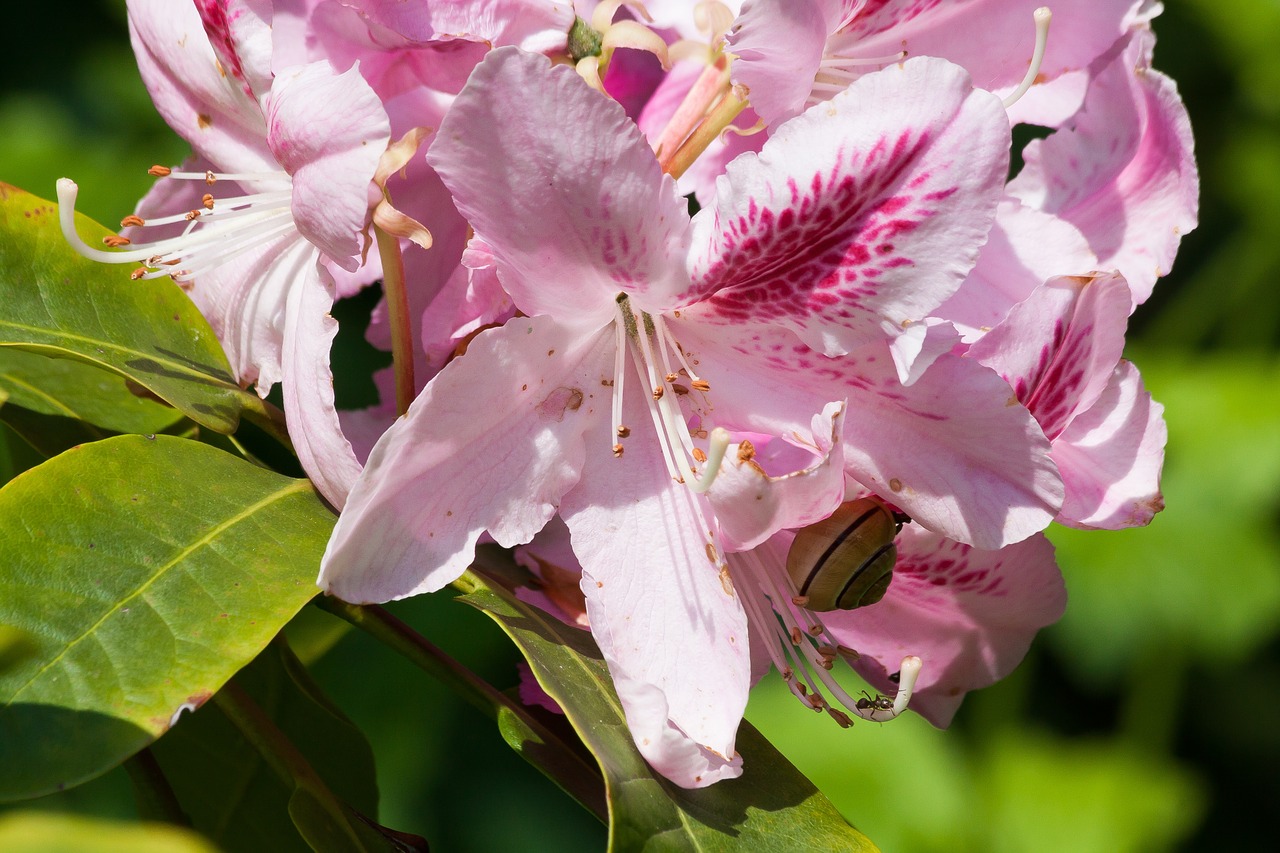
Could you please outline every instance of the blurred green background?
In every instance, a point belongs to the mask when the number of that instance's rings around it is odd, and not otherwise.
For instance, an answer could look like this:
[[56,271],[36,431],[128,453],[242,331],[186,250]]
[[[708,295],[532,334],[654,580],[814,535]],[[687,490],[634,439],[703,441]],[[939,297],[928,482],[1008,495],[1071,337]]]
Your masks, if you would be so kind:
[[[885,851],[1050,851],[1271,850],[1269,818],[1280,797],[1280,287],[1280,0],[1170,0],[1158,24],[1157,66],[1177,80],[1192,115],[1204,188],[1200,228],[1186,239],[1174,270],[1135,318],[1128,355],[1139,364],[1150,389],[1167,407],[1170,435],[1164,485],[1168,509],[1148,528],[1111,534],[1052,530],[1071,597],[1066,618],[1042,634],[1023,666],[1006,682],[968,698],[951,730],[941,733],[916,718],[844,731],[799,707],[775,682],[758,687],[748,716]],[[516,756],[476,713],[364,636],[346,633],[314,668],[319,681],[371,739],[379,764],[384,824],[428,837],[434,851],[603,850],[604,829]],[[150,184],[146,166],[179,161],[185,150],[156,117],[133,65],[120,1],[65,3],[52,22],[47,7],[13,3],[6,9],[8,44],[0,60],[0,179],[51,198],[56,177],[71,176],[81,184],[81,209],[108,225],[127,213]],[[404,602],[395,612],[502,688],[516,684],[516,653],[487,619],[443,596]],[[127,818],[135,814],[127,778],[116,770],[91,784],[24,806]],[[18,438],[0,433],[0,479],[40,461]],[[344,342],[357,350],[358,331],[348,322]]]

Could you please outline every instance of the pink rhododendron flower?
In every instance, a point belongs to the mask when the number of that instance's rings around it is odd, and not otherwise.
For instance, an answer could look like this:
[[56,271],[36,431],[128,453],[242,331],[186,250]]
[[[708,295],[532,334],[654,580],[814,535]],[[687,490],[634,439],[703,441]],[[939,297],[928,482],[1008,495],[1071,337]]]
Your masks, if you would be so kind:
[[[749,87],[753,106],[772,128],[808,105],[826,100],[860,76],[906,58],[923,55],[947,58],[967,69],[978,86],[1003,96],[1015,92],[1024,77],[1031,54],[1033,12],[1044,4],[1038,0],[750,0],[736,22],[730,48],[738,55],[733,78]],[[1139,0],[1090,0],[1054,10],[1052,34],[1032,90],[1012,108],[1011,118],[1054,127],[1077,110],[1088,79],[1084,70],[1123,36]]]
[[[389,141],[389,121],[377,97],[355,70],[336,75],[324,62],[297,66],[274,73],[270,66],[270,41],[263,22],[239,3],[182,3],[129,0],[129,22],[140,69],[158,110],[195,151],[184,168],[164,176],[130,220],[130,239],[139,239],[145,226],[188,225],[179,235],[110,252],[83,249],[98,260],[142,264],[141,276],[171,275],[183,284],[220,337],[238,379],[265,395],[281,381],[290,434],[303,466],[329,500],[339,507],[360,468],[341,430],[334,407],[328,353],[337,325],[328,314],[336,294],[331,269],[353,272],[360,266],[361,234],[368,222],[372,179]],[[76,189],[71,181],[62,181],[58,190],[68,239],[75,238],[71,218]]]
[[1053,279],[1011,310],[1006,319],[969,348],[969,356],[997,370],[1012,386],[1019,400],[1032,412],[1049,438],[1066,487],[1066,497],[1057,521],[1077,527],[1117,528],[1144,525],[1164,506],[1158,486],[1167,431],[1162,418],[1163,407],[1151,400],[1135,367],[1121,360],[1127,321],[1133,302],[1127,282],[1117,273]]
[[[1009,192],[1029,206],[1054,215],[1079,228],[1098,257],[1098,269],[1118,269],[1132,288],[1135,306],[1147,300],[1158,278],[1169,271],[1182,235],[1196,227],[1199,187],[1189,120],[1173,81],[1150,67],[1154,38],[1149,29],[1141,28],[1133,33],[1126,46],[1099,62],[1083,108],[1065,127],[1044,140],[1031,141],[1024,153],[1025,167],[1009,185]],[[1063,274],[1088,270],[1059,270]]]
[[[541,58],[502,48],[482,62],[446,118],[428,157],[491,252],[499,277],[522,315],[477,336],[425,389],[406,416],[378,442],[336,528],[321,571],[320,585],[348,601],[379,601],[441,588],[464,570],[483,531],[505,546],[527,542],[558,512],[570,532],[593,632],[607,659],[639,749],[658,770],[683,785],[699,786],[739,772],[732,744],[750,683],[749,620],[724,553],[754,547],[783,528],[804,526],[828,514],[843,497],[845,470],[938,528],[995,547],[1027,537],[1048,523],[1062,494],[1042,433],[997,375],[969,359],[942,357],[909,388],[900,384],[888,344],[907,319],[925,316],[959,284],[981,245],[1007,170],[1008,122],[998,99],[972,88],[962,71],[940,60],[919,59],[857,84],[827,106],[782,127],[760,154],[738,160],[723,179],[717,205],[693,217],[620,107]],[[718,449],[730,452],[712,483]]]

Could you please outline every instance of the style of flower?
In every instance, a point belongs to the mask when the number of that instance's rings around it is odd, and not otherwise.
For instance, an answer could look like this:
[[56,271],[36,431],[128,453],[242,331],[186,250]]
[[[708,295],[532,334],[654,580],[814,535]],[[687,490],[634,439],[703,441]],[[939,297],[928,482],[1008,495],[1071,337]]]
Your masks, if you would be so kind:
[[[159,183],[124,223],[126,235],[107,239],[111,252],[85,246],[74,232],[75,183],[65,179],[58,184],[64,234],[81,253],[103,262],[140,264],[137,277],[171,276],[184,286],[222,341],[238,381],[254,384],[263,396],[281,381],[290,435],[305,470],[329,501],[340,507],[359,468],[334,411],[329,349],[338,327],[328,313],[337,294],[331,270],[354,272],[361,264],[361,235],[369,222],[372,181],[389,143],[389,123],[379,100],[355,69],[337,75],[322,61],[273,72],[266,25],[241,4],[174,3],[169,0],[129,0],[129,25],[142,76],[162,117],[193,147],[194,155],[181,169],[155,168]],[[178,233],[146,243],[140,237],[153,227]]]
[[997,375],[969,359],[941,355],[910,387],[900,384],[888,341],[942,302],[968,272],[984,239],[1007,172],[1008,120],[998,98],[973,88],[963,71],[941,60],[918,59],[864,79],[831,102],[781,127],[761,153],[738,159],[722,180],[716,204],[693,217],[622,108],[588,88],[571,70],[506,47],[489,53],[452,106],[427,157],[492,255],[498,275],[521,315],[481,334],[429,383],[408,412],[376,445],[339,521],[322,565],[320,586],[350,601],[381,601],[439,589],[467,568],[482,532],[506,547],[527,542],[557,513],[570,531],[593,633],[606,657],[638,748],[658,771],[684,786],[700,786],[741,772],[733,746],[751,678],[749,640],[759,629],[745,612],[728,552],[751,549],[784,528],[801,527],[830,513],[844,495],[846,473],[948,536],[996,549],[1045,526],[1061,501],[1061,486],[1040,430]]

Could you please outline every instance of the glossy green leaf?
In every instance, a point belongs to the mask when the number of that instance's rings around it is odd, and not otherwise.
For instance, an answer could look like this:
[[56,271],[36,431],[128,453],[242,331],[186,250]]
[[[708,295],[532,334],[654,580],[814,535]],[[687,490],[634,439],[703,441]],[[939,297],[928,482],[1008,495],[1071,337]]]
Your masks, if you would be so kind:
[[[55,356],[76,359],[114,372],[139,384],[204,426],[226,433],[234,431],[242,412],[264,413],[262,400],[236,385],[221,345],[202,316],[174,282],[167,279],[132,281],[126,267],[95,263],[76,254],[61,236],[56,205],[0,182],[0,346],[13,346]],[[85,217],[77,216],[77,226],[86,242],[95,243],[110,232]]]
[[180,710],[199,707],[234,673],[255,656],[315,592],[314,576],[334,519],[307,481],[282,477],[199,443],[168,437],[123,436],[75,448],[15,478],[0,491],[0,536],[6,559],[0,563],[0,622],[33,636],[39,652],[0,676],[0,801],[35,796],[81,782],[110,768],[170,728]]
[[738,749],[744,758],[744,776],[698,790],[681,789],[654,773],[636,750],[601,654],[588,633],[568,626],[531,605],[520,601],[495,584],[491,589],[478,584],[461,599],[489,614],[518,645],[545,691],[556,700],[599,763],[605,776],[610,813],[610,850],[615,853],[626,851],[782,851],[807,850],[875,851],[874,845],[847,823],[830,802],[747,722],[739,730]]
[[218,853],[213,845],[193,832],[175,826],[156,823],[133,823],[43,812],[17,812],[0,817],[0,849],[8,853]]
[[103,439],[113,433],[154,433],[166,430],[182,418],[182,413],[157,401],[141,388],[135,394],[119,375],[77,361],[50,357],[9,347],[0,347],[0,390],[8,394],[7,404],[0,408],[0,418],[45,456],[52,456],[78,443]]
[[[235,852],[309,850],[289,817],[289,806],[295,787],[278,777],[217,704],[210,701],[151,748],[193,824],[230,853]],[[324,696],[284,642],[275,642],[234,679],[295,746],[339,799],[371,818],[377,814],[377,791],[372,751],[362,733]]]

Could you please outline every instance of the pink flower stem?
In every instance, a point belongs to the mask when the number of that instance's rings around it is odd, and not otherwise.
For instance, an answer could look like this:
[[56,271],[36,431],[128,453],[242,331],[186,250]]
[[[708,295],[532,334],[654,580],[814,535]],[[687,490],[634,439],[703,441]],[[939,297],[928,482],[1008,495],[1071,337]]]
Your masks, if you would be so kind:
[[715,63],[706,67],[685,97],[653,146],[663,170],[668,171],[667,165],[699,122],[705,117],[708,109],[723,90],[728,78],[722,57]]
[[383,268],[383,287],[388,306],[388,317],[390,325],[395,382],[397,412],[400,416],[405,414],[415,395],[413,340],[407,294],[404,279],[404,268],[397,238],[375,225],[374,230]]
[[660,160],[664,172],[678,179],[691,166],[702,153],[737,117],[747,107],[748,102],[734,91],[730,89],[677,151],[664,163]]

